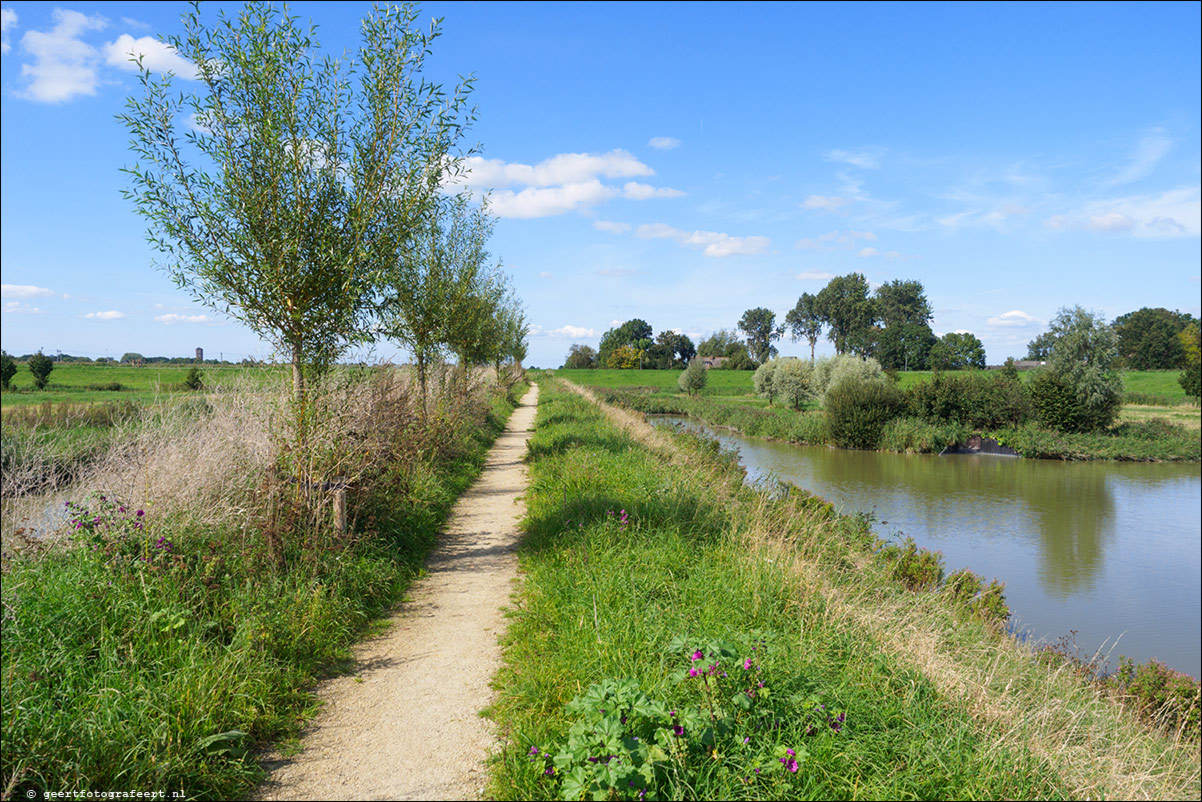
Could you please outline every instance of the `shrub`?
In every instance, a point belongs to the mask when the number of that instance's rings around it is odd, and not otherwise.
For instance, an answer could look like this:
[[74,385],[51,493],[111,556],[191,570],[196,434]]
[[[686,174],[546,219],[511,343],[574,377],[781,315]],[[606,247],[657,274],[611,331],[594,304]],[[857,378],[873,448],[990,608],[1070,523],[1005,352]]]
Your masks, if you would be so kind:
[[1112,423],[1121,405],[1121,393],[1092,396],[1085,394],[1051,370],[1040,370],[1031,380],[1029,389],[1035,416],[1044,426],[1065,432],[1087,432],[1104,430]]
[[1143,717],[1153,721],[1161,721],[1178,730],[1187,738],[1196,742],[1200,735],[1200,701],[1202,694],[1198,681],[1187,675],[1173,670],[1156,660],[1137,665],[1129,658],[1120,656],[1120,667],[1109,679],[1110,686],[1129,698]]
[[774,392],[786,405],[795,410],[800,410],[805,402],[815,397],[814,384],[814,367],[808,362],[795,358],[784,358],[775,361],[776,365],[772,380]]
[[1202,394],[1202,364],[1194,360],[1179,377],[1179,383],[1183,389],[1186,395],[1198,399]]
[[18,370],[14,359],[5,352],[0,351],[0,386],[4,389],[8,389],[11,380]]
[[48,378],[54,367],[52,360],[44,355],[41,351],[39,351],[28,359],[28,366],[33,378],[34,385],[38,389],[44,389],[48,382]]
[[874,449],[878,447],[885,425],[901,414],[905,408],[904,396],[897,387],[884,381],[860,380],[843,378],[828,389],[825,401],[827,431],[829,439],[840,448]]
[[851,355],[839,355],[832,358],[819,359],[813,366],[814,376],[813,387],[816,395],[825,397],[830,388],[844,381],[854,380],[869,381],[884,381],[886,377],[878,361],[872,358],[864,359]]
[[680,390],[694,396],[698,394],[706,385],[708,380],[707,371],[700,359],[693,359],[679,377],[677,382]]
[[1052,344],[1047,371],[1055,380],[1037,376],[1031,387],[1032,396],[1041,421],[1064,431],[1100,431],[1109,427],[1117,415],[1121,402],[1123,387],[1122,379],[1114,369],[1118,356],[1118,339],[1114,330],[1102,318],[1079,307],[1061,309],[1051,324]]
[[963,441],[969,436],[971,430],[957,422],[931,422],[917,417],[901,417],[888,422],[882,431],[881,439],[878,445],[879,449],[907,453],[938,453],[950,446]]
[[1004,596],[1004,584],[994,579],[986,587],[983,578],[968,569],[962,569],[949,574],[945,583],[945,590],[956,605],[994,626],[1002,626],[1011,614]]
[[1029,394],[1015,373],[1001,372],[992,373],[972,372],[949,374],[937,371],[931,380],[914,386],[907,393],[908,406],[912,414],[931,421],[953,422],[979,429],[989,430],[1019,425],[1031,416],[1031,404]]
[[891,544],[882,547],[878,553],[879,557],[891,566],[891,575],[913,591],[935,588],[943,578],[942,556],[940,552],[933,552],[924,548],[919,548],[911,537],[905,537],[901,545]]
[[774,375],[776,371],[778,360],[773,359],[765,362],[756,369],[753,376],[753,386],[757,395],[767,399],[771,406],[775,393],[773,386]]
[[183,381],[184,386],[189,390],[196,391],[203,389],[203,372],[197,367],[193,366],[186,375]]

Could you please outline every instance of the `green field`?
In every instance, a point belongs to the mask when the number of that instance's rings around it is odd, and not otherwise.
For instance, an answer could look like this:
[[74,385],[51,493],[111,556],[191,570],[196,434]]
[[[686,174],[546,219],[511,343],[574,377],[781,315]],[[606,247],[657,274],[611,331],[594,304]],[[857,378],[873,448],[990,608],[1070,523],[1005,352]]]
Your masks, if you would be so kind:
[[[183,382],[192,365],[150,365],[141,368],[123,365],[56,363],[45,390],[36,390],[33,386],[32,377],[26,365],[20,364],[9,389],[0,394],[0,403],[4,408],[49,402],[91,403],[113,401],[152,402],[165,396],[184,391]],[[283,366],[253,367],[226,365],[200,365],[205,385],[212,386],[253,376],[257,381],[267,381],[275,377],[284,380],[288,374]]]

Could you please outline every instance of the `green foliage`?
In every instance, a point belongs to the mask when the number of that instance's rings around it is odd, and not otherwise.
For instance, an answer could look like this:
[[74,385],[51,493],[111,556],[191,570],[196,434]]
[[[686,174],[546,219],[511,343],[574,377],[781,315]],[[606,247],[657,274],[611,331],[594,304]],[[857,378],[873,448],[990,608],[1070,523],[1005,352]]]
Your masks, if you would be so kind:
[[856,381],[885,382],[886,378],[879,362],[872,358],[862,358],[852,355],[844,354],[818,360],[814,366],[813,387],[815,394],[824,398],[832,387],[844,381]]
[[17,366],[15,360],[6,352],[0,350],[0,386],[4,389],[9,389],[10,381],[17,372]]
[[928,358],[930,367],[939,370],[959,370],[967,368],[977,368],[982,369],[986,367],[984,347],[980,340],[970,333],[949,332],[931,346]]
[[1189,396],[1198,399],[1202,396],[1202,365],[1197,360],[1188,365],[1184,372],[1180,375],[1179,382],[1184,392]]
[[1202,396],[1202,350],[1200,350],[1200,339],[1202,339],[1202,328],[1196,320],[1182,330],[1178,335],[1185,361],[1185,369],[1178,379],[1179,384],[1186,395],[1198,399]]
[[137,362],[144,362],[145,358],[142,354],[135,352],[125,352],[119,361],[122,363],[131,364]]
[[33,378],[33,383],[36,388],[40,390],[45,388],[48,382],[49,376],[54,369],[54,362],[40,351],[33,355],[28,360],[27,365]]
[[785,405],[794,410],[799,410],[817,395],[815,388],[816,370],[811,363],[795,358],[774,359],[775,368],[772,379],[773,392]]
[[632,345],[627,344],[616,347],[609,354],[604,367],[612,369],[631,370],[639,368],[642,360],[643,352]]
[[1127,368],[1138,370],[1179,369],[1184,367],[1186,356],[1178,334],[1194,320],[1190,315],[1161,308],[1145,308],[1117,317],[1112,325],[1118,337],[1118,351]]
[[882,329],[877,336],[874,355],[884,367],[900,370],[909,370],[924,369],[928,364],[932,350],[938,342],[927,323],[898,323]]
[[941,553],[918,547],[912,538],[906,536],[900,544],[887,544],[878,551],[878,557],[889,566],[892,577],[913,591],[933,589],[942,581],[944,573]]
[[1134,706],[1139,713],[1148,720],[1165,725],[1171,730],[1180,731],[1185,738],[1197,742],[1200,737],[1200,711],[1202,707],[1202,688],[1197,679],[1173,670],[1156,660],[1137,665],[1130,658],[1120,657],[1120,667],[1108,680],[1108,684]]
[[681,333],[670,331],[662,331],[656,338],[655,343],[647,350],[648,366],[654,369],[664,370],[684,367],[691,361],[696,354],[696,348],[689,337]]
[[371,339],[369,324],[384,281],[381,275],[439,196],[440,185],[457,174],[462,163],[453,151],[471,119],[466,107],[471,78],[448,93],[421,75],[438,33],[437,23],[423,32],[416,5],[381,7],[362,21],[362,43],[353,73],[345,60],[322,57],[312,24],[305,30],[287,12],[266,4],[248,4],[238,14],[205,21],[199,6],[183,16],[184,36],[169,38],[170,48],[197,68],[197,82],[176,82],[172,73],[158,75],[140,63],[143,97],[131,97],[122,116],[137,163],[125,170],[133,187],[125,194],[149,222],[149,240],[166,255],[164,267],[198,301],[236,318],[287,355],[293,364],[295,397],[302,399],[307,371],[326,368],[352,344]]
[[900,417],[888,422],[883,429],[878,447],[883,450],[905,453],[940,453],[949,446],[962,442],[971,434],[971,430],[958,422],[931,422],[922,418],[910,417]]
[[693,360],[678,378],[678,388],[692,396],[696,396],[705,388],[708,381],[708,372],[699,360]]
[[878,315],[875,303],[869,294],[869,284],[862,273],[852,273],[845,276],[834,277],[818,294],[816,302],[824,323],[829,327],[827,338],[834,343],[837,354],[855,353],[862,356],[866,354],[874,337],[873,324]]
[[826,393],[824,400],[828,438],[836,445],[843,448],[874,449],[879,445],[885,425],[905,412],[906,402],[902,392],[894,384],[883,381],[848,379],[832,384]]
[[794,342],[804,339],[809,343],[811,350],[811,362],[813,361],[816,342],[822,331],[824,325],[820,307],[815,296],[804,292],[799,298],[794,308],[786,315],[785,324],[791,335]]
[[653,337],[652,327],[644,320],[635,318],[608,330],[602,335],[598,352],[598,364],[609,368],[612,355],[619,348],[626,346],[633,346],[636,351],[643,351],[650,345]]
[[777,360],[771,360],[761,364],[755,371],[753,377],[753,386],[757,395],[767,399],[771,406],[775,393],[774,384],[773,380],[777,365]]
[[961,569],[948,575],[944,584],[944,589],[955,605],[993,626],[1002,627],[1009,618],[1010,612],[1004,596],[1004,584],[995,579],[986,586],[982,577],[967,569]]
[[766,308],[760,307],[746,310],[739,322],[737,327],[746,334],[748,351],[756,362],[763,364],[777,353],[777,348],[771,344],[782,336],[784,327],[775,324],[775,313]]
[[577,344],[571,344],[568,356],[563,366],[566,369],[595,369],[598,365],[597,353],[594,349],[587,345]]
[[1055,339],[1055,335],[1051,331],[1042,333],[1028,343],[1028,352],[1026,357],[1028,360],[1044,362],[1049,359]]
[[1079,307],[1061,309],[1051,323],[1050,331],[1054,338],[1047,371],[1054,380],[1032,380],[1031,389],[1038,416],[1045,424],[1064,431],[1102,431],[1114,421],[1120,407],[1123,387],[1122,379],[1114,369],[1118,354],[1118,337],[1102,318]]
[[194,391],[200,391],[203,387],[203,371],[196,367],[192,367],[188,372],[183,381],[184,386],[189,390]]
[[914,386],[907,391],[909,408],[912,414],[931,421],[953,422],[977,429],[992,429],[1020,425],[1031,416],[1031,403],[1026,390],[1016,373],[1008,374],[1004,371],[986,372],[975,371],[951,374],[936,371],[931,380]]
[[932,316],[932,309],[921,282],[916,280],[904,281],[895,279],[890,282],[880,285],[874,293],[876,313],[884,328],[903,325],[928,326]]

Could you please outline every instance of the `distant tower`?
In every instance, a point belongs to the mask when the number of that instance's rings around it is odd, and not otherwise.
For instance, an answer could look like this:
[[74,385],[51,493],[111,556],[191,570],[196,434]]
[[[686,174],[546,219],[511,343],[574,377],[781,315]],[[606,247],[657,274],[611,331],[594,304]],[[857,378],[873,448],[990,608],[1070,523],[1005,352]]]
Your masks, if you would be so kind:
[[197,363],[203,362],[203,348],[197,347],[195,350],[195,359]]

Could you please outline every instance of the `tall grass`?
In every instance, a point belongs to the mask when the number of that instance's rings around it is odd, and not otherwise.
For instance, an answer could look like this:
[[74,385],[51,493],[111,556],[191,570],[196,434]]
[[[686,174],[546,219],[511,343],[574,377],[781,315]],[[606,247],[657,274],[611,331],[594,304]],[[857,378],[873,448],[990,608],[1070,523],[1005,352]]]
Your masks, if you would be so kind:
[[[634,414],[599,407],[544,383],[530,458],[527,533],[520,555],[525,581],[515,601],[493,715],[506,739],[493,768],[490,792],[501,799],[574,798],[595,793],[617,798],[715,798],[978,798],[1198,796],[1197,750],[1149,732],[1079,678],[1039,663],[985,621],[958,613],[945,592],[912,592],[890,578],[891,567],[871,555],[875,541],[862,522],[834,515],[828,504],[793,489],[760,494],[743,486],[741,473],[702,439],[652,431]],[[745,706],[708,690],[730,681],[707,670],[714,664],[737,679],[745,676],[749,659],[771,695]],[[622,719],[588,708],[621,705]],[[841,712],[837,731],[824,711]],[[659,716],[669,724],[647,728]]]
[[[419,569],[455,499],[471,482],[514,403],[495,384],[478,376],[447,383],[422,416],[403,372],[384,369],[335,378],[314,395],[308,442],[298,452],[288,431],[287,390],[218,394],[190,408],[158,408],[73,489],[65,538],[26,540],[21,554],[6,553],[3,566],[3,785],[7,793],[136,789],[184,791],[188,798],[240,798],[263,773],[254,756],[262,746],[295,732],[315,704],[310,689],[316,677],[347,657],[350,644],[397,599]],[[334,528],[326,482],[348,486],[348,530]],[[303,467],[304,482],[289,481]]]

